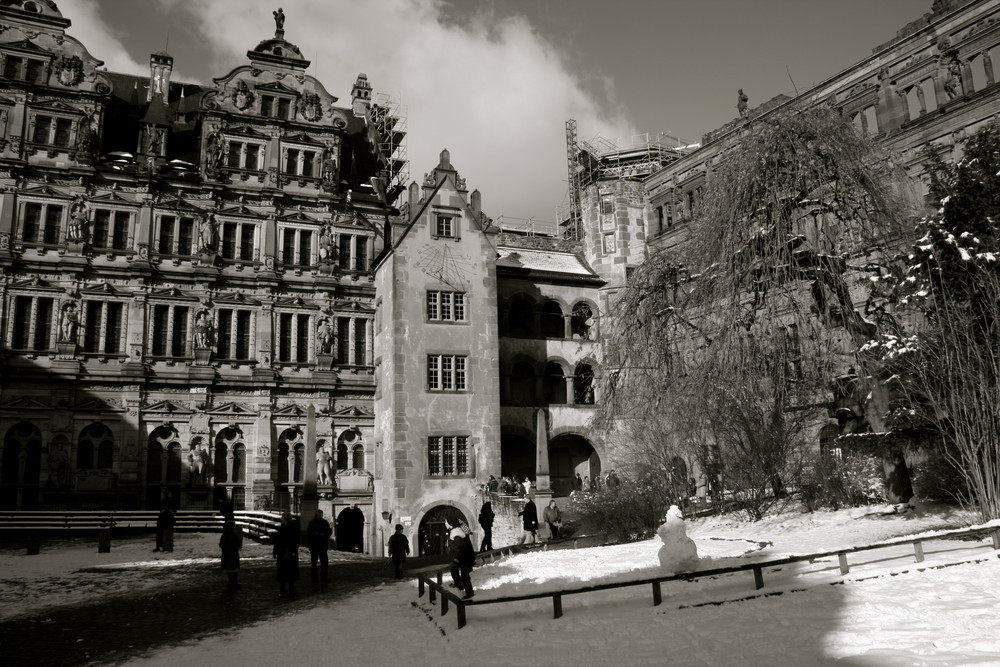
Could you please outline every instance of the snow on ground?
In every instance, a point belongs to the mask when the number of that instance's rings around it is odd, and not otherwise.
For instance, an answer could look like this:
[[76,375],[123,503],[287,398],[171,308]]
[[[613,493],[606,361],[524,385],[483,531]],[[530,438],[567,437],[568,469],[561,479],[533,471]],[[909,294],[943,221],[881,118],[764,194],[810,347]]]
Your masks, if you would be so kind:
[[[695,666],[752,665],[999,665],[1000,561],[988,540],[946,540],[925,543],[925,562],[914,563],[912,546],[902,546],[850,555],[851,573],[841,577],[836,557],[764,571],[765,588],[755,592],[751,573],[663,585],[663,604],[655,608],[647,585],[563,597],[563,618],[553,619],[550,598],[467,608],[468,626],[458,631],[453,608],[444,618],[426,596],[418,600],[415,581],[387,581],[324,607],[288,614],[233,632],[173,646],[129,665],[179,665],[332,664],[336,664],[491,665],[533,664],[582,666],[599,664]],[[970,525],[975,517],[955,509],[927,506],[898,516],[888,507],[857,508],[838,512],[784,515],[749,525],[718,517],[688,522],[688,534],[697,543],[702,568],[822,551]],[[658,575],[657,551],[663,542],[655,538],[645,542],[587,549],[534,552],[476,568],[472,576],[480,599]],[[183,576],[184,566],[198,558],[215,558],[217,537],[181,535],[174,554],[150,554],[148,545],[116,544],[112,554],[95,554],[91,545],[33,556],[0,553],[0,596],[9,601],[12,586],[31,593],[14,602],[16,615],[58,602],[55,590],[25,606],[38,587],[58,574],[101,567],[114,569],[115,588],[141,585],[153,570]],[[266,557],[266,548],[247,541],[243,557]]]

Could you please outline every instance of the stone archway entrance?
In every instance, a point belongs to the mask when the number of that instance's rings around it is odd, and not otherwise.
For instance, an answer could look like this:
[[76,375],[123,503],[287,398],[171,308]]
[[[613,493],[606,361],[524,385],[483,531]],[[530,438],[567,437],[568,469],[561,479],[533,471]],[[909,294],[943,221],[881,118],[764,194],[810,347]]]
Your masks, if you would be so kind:
[[433,508],[426,513],[420,523],[418,535],[417,555],[423,556],[434,555],[448,554],[448,536],[450,528],[447,522],[448,518],[457,518],[468,523],[467,517],[456,507],[442,505]]
[[577,434],[562,434],[550,440],[548,447],[551,488],[554,496],[569,496],[573,489],[573,482],[578,473],[582,479],[596,480],[601,475],[601,463],[600,458],[595,449],[587,439]]

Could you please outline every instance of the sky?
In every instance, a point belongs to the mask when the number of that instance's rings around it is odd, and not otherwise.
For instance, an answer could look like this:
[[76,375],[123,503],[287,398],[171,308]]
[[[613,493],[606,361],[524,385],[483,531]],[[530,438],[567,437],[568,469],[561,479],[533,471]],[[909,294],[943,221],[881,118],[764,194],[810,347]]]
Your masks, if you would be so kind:
[[[467,626],[458,630],[454,607],[444,617],[426,594],[418,598],[414,579],[380,581],[356,594],[317,604],[315,595],[300,603],[275,601],[275,614],[257,623],[205,630],[181,643],[147,647],[143,655],[104,655],[97,662],[147,666],[288,664],[319,665],[335,664],[458,666],[530,665],[563,666],[608,665],[692,667],[838,665],[860,667],[1000,665],[1000,643],[995,628],[1000,600],[1000,563],[989,539],[962,540],[944,535],[976,521],[971,512],[935,503],[918,503],[914,510],[898,515],[890,504],[811,513],[795,507],[750,525],[725,515],[687,521],[683,529],[696,546],[698,562],[686,571],[741,565],[883,542],[902,536],[938,537],[923,541],[924,560],[917,564],[910,544],[848,554],[849,572],[842,576],[836,555],[763,569],[763,588],[756,590],[751,572],[662,583],[662,605],[654,606],[648,585],[562,596],[563,617],[553,619],[551,598],[467,607]],[[56,548],[46,542],[39,555],[26,556],[23,549],[0,549],[1,621],[43,615],[74,604],[81,613],[100,613],[100,601],[124,595],[143,603],[199,581],[206,605],[222,604],[233,613],[276,587],[272,567],[248,568],[250,562],[270,563],[270,547],[244,540],[239,592],[226,593],[218,562],[218,535],[180,533],[171,553],[150,553],[151,536],[115,539],[110,553],[98,554],[92,542]],[[478,600],[665,576],[659,556],[669,540],[655,539],[594,548],[536,550],[476,567],[471,574]],[[301,549],[300,567],[309,560]]]
[[872,48],[891,39],[899,28],[930,10],[931,0],[697,0],[617,0],[227,0],[59,0],[60,11],[73,22],[69,31],[112,71],[146,74],[150,52],[165,50],[175,57],[174,80],[207,83],[246,63],[246,51],[274,34],[273,12],[280,4],[286,16],[285,35],[312,62],[309,71],[347,106],[357,73],[366,73],[376,92],[392,96],[407,112],[410,180],[418,180],[436,166],[441,149],[449,149],[453,165],[483,197],[483,209],[493,217],[555,221],[566,201],[566,120],[576,119],[579,139],[605,138],[628,143],[634,135],[667,133],[690,144],[736,116],[736,90],[743,88],[754,107],[781,93],[805,90],[871,55]]

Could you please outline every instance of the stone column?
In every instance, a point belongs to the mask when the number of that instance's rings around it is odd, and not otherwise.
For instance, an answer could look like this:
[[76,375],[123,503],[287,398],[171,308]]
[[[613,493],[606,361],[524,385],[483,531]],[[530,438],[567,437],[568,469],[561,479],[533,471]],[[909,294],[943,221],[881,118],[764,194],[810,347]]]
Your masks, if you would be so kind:
[[542,494],[551,494],[549,467],[548,444],[547,428],[545,410],[540,408],[536,412],[536,478],[535,485],[538,492]]
[[306,412],[306,425],[304,435],[305,445],[303,467],[303,489],[300,506],[301,528],[303,533],[319,507],[319,499],[317,489],[316,462],[316,438],[317,430],[315,405],[308,405]]

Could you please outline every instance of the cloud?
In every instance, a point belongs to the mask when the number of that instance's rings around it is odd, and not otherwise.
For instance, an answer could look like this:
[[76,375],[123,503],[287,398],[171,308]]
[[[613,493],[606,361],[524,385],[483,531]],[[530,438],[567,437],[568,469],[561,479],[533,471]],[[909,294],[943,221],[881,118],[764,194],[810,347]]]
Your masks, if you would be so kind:
[[148,71],[148,60],[138,61],[130,55],[117,34],[109,25],[106,17],[101,15],[99,0],[60,0],[60,10],[63,16],[71,20],[71,25],[67,33],[81,42],[94,57],[104,61],[104,66],[111,71],[129,73]]
[[[472,188],[481,190],[487,214],[556,221],[556,207],[566,199],[565,120],[575,118],[582,127],[599,128],[604,136],[627,136],[635,132],[621,110],[603,108],[552,45],[540,37],[524,18],[497,19],[485,13],[456,26],[443,20],[444,5],[437,0],[284,0],[285,36],[313,62],[310,72],[344,103],[357,74],[364,71],[377,92],[394,95],[407,109],[411,180],[418,180],[437,164],[439,151],[449,148],[453,163]],[[244,63],[246,51],[273,34],[272,6],[241,0],[159,0],[190,15],[192,25],[208,39],[218,64],[214,76],[222,76],[232,67]]]

